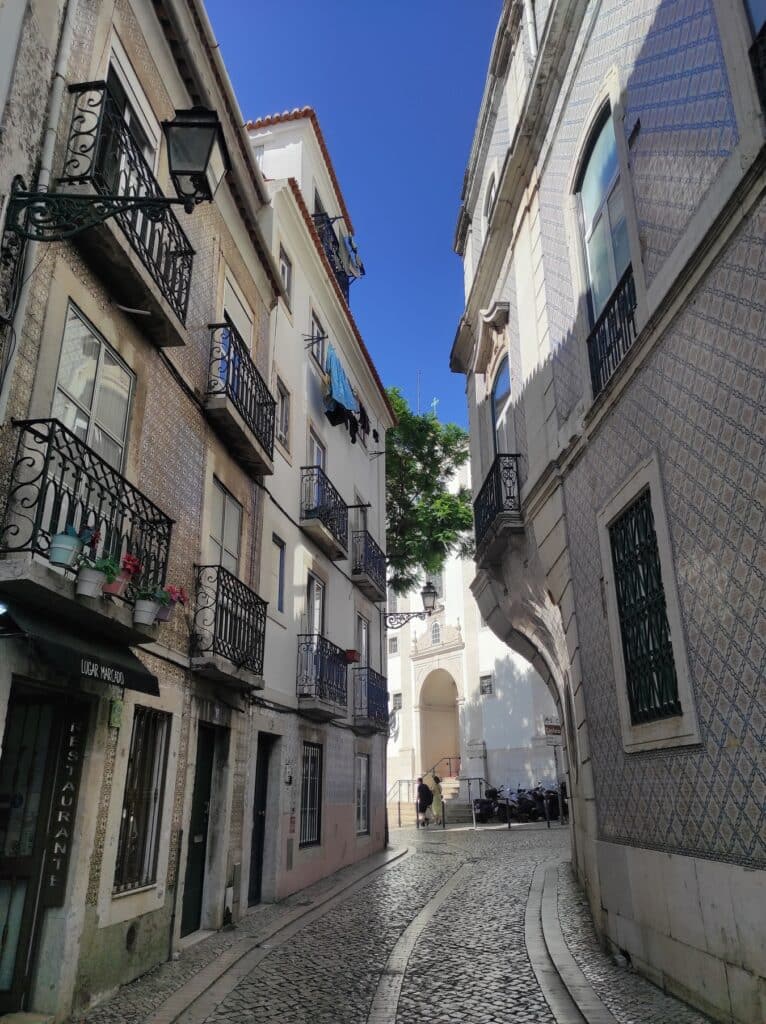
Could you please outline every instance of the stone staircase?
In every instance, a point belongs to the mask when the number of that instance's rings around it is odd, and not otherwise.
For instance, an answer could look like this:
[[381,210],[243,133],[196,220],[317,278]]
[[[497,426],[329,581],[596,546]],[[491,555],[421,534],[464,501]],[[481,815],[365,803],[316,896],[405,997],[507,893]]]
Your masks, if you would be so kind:
[[[446,777],[441,779],[442,796],[445,809],[445,816],[447,824],[463,824],[472,822],[472,814],[470,805],[461,794],[461,787],[459,779],[451,777]],[[389,828],[404,827],[414,827],[416,823],[416,815],[413,796],[412,801],[405,799],[401,801],[389,799],[387,806]],[[407,787],[402,787],[399,791],[406,794],[410,791]],[[427,777],[426,781],[430,783],[431,779]],[[414,783],[411,788],[414,795]]]

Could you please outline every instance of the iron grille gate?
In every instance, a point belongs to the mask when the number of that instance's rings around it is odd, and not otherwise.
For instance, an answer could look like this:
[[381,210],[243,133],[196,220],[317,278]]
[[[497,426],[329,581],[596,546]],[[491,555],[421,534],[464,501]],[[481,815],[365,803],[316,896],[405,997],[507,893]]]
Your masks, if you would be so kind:
[[321,833],[321,800],[322,778],[322,745],[304,741],[303,748],[300,822],[300,846],[319,845]]
[[647,489],[609,528],[610,540],[629,703],[632,723],[639,724],[681,714],[681,709],[656,536],[651,505],[650,493]]

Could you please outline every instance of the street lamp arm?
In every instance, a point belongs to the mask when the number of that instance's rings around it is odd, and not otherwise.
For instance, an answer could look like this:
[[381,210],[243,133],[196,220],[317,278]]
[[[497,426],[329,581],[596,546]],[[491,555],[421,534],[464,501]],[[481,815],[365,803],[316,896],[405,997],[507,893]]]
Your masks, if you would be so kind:
[[420,612],[404,612],[386,613],[385,618],[385,625],[387,629],[399,629],[413,619],[426,620],[426,611]]

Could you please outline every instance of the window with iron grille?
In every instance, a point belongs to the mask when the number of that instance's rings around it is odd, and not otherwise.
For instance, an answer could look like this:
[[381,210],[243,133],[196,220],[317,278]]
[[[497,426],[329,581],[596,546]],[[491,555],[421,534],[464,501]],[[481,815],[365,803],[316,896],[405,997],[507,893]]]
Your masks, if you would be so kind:
[[650,494],[648,488],[608,527],[630,715],[634,725],[682,714],[677,679]]
[[390,637],[388,641],[388,651],[389,655],[394,655],[398,654],[398,637]]
[[303,748],[300,821],[300,846],[319,845],[321,836],[321,803],[322,781],[322,745],[304,741]]
[[157,856],[161,824],[168,746],[171,718],[171,714],[140,706],[135,707],[118,844],[114,883],[114,892],[121,892],[149,885],[156,881]]
[[357,835],[369,834],[369,756],[365,754],[355,755],[355,793],[356,831]]
[[492,695],[493,691],[493,678],[492,674],[480,675],[480,694],[483,696],[488,695]]
[[392,694],[392,710],[395,711],[402,709],[402,692]]

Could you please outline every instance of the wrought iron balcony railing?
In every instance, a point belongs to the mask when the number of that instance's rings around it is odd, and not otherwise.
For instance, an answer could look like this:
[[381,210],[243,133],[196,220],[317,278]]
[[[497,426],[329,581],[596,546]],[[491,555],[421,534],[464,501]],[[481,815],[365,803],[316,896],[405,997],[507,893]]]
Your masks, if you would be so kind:
[[[143,152],[104,82],[91,82],[69,86],[75,97],[61,183],[69,184],[90,184],[99,194],[131,197],[146,196],[162,197],[163,193]],[[194,250],[172,209],[165,208],[154,213],[134,208],[118,214],[116,219],[142,263],[181,322],[185,322],[189,299]]]
[[388,707],[389,695],[387,689],[386,679],[368,666],[354,669],[354,715],[355,719],[367,720],[376,724],[383,731],[388,730],[389,714]]
[[208,395],[223,395],[229,398],[271,460],[273,456],[276,402],[255,365],[242,338],[230,323],[212,325]]
[[297,678],[297,698],[309,698],[341,708],[347,707],[347,671],[346,652],[319,634],[302,634],[297,637],[298,645]]
[[4,552],[31,552],[47,558],[52,535],[66,532],[67,526],[96,528],[99,538],[93,552],[95,557],[112,557],[119,561],[126,552],[135,555],[141,563],[141,572],[133,581],[134,586],[161,586],[165,582],[172,525],[172,520],[105,460],[58,420],[28,420],[14,423],[20,430],[17,452],[12,469],[4,523],[0,537],[0,550]]
[[766,23],[764,23],[754,40],[749,52],[751,64],[762,106],[766,111]]
[[335,277],[343,293],[345,300],[349,302],[350,277],[346,269],[342,254],[340,241],[333,227],[332,220],[326,212],[318,212],[313,215],[313,221],[327,257],[331,265]]
[[218,565],[196,566],[196,600],[191,647],[193,656],[217,655],[231,662],[235,667],[244,669],[261,676],[263,668],[267,603],[232,573]]
[[504,514],[521,514],[518,462],[519,456],[515,454],[501,454],[496,456],[474,502],[475,539],[477,547],[481,544],[496,518]]
[[367,531],[352,531],[352,576],[366,574],[372,581],[381,594],[386,594],[386,556],[380,547]]
[[594,399],[598,396],[610,379],[635,340],[636,335],[635,320],[636,298],[635,285],[632,268],[630,265],[618,283],[607,304],[595,324],[588,338],[587,345]]
[[319,520],[345,551],[348,547],[348,507],[321,467],[315,466],[301,467],[301,500],[300,517],[301,521]]

